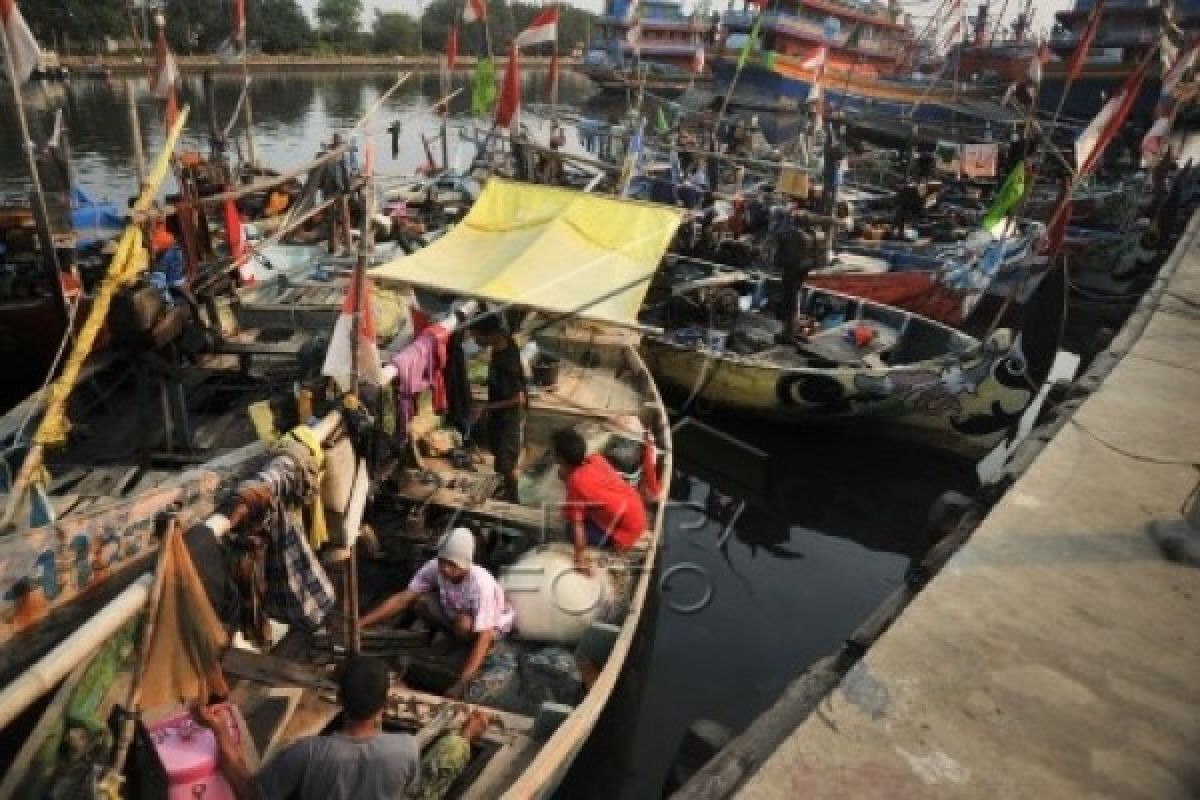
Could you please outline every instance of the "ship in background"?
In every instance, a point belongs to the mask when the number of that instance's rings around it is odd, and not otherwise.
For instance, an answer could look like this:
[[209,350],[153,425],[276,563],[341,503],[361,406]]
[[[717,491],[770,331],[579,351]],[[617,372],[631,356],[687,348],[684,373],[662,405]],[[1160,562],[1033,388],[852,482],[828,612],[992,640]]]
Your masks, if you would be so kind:
[[[599,18],[597,34],[589,44],[583,59],[582,72],[603,90],[623,90],[640,86],[644,82],[647,90],[660,92],[682,91],[692,86],[709,84],[706,49],[716,40],[719,17],[706,11],[703,5],[691,14],[685,13],[681,0],[606,0],[604,14]],[[637,24],[637,33],[632,37],[629,30]]]
[[[944,67],[946,45],[961,35],[957,25],[932,37],[914,35],[911,18],[898,4],[850,0],[780,0],[761,12],[750,8],[723,14],[724,37],[713,66],[715,88],[720,94],[732,90],[732,105],[768,111],[801,110],[818,96],[826,109],[854,124],[897,139],[934,137],[966,141],[1008,140],[1016,116],[998,105],[1004,86],[966,80]],[[757,22],[759,37],[751,39]]]
[[969,80],[982,80],[1009,84],[1023,80],[1027,77],[1031,59],[1036,55],[1039,43],[1032,29],[1033,0],[1026,0],[1024,7],[1006,27],[1001,19],[992,20],[989,3],[981,3],[973,20],[969,40],[953,45],[947,57],[956,61],[955,71]]
[[[1095,115],[1106,100],[1118,89],[1141,60],[1167,34],[1176,46],[1200,33],[1200,0],[1105,0],[1099,27],[1082,74],[1069,91],[1063,110],[1065,117],[1086,120]],[[1040,105],[1051,112],[1057,107],[1064,88],[1063,64],[1075,49],[1093,6],[1093,0],[1076,0],[1074,8],[1056,14],[1057,23],[1048,43],[1058,60],[1047,64],[1040,95]],[[1155,67],[1147,78],[1133,113],[1142,123],[1148,123],[1157,102],[1160,89],[1161,61],[1156,59]]]

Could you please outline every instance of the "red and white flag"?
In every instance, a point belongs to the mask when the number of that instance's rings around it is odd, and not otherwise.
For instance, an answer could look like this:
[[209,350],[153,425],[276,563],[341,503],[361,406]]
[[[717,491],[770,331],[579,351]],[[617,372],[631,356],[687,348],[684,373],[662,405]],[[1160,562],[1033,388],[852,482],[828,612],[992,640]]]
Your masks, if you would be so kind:
[[1078,174],[1080,179],[1093,170],[1098,164],[1106,148],[1124,124],[1140,92],[1155,51],[1151,50],[1118,91],[1106,104],[1075,141],[1075,152]]
[[487,20],[487,9],[486,0],[467,0],[463,15],[463,22],[468,23]]
[[818,47],[801,63],[801,67],[808,70],[822,70],[825,66],[828,55],[828,48],[823,45]]
[[1162,155],[1172,124],[1172,115],[1159,116],[1143,139],[1141,145],[1142,156],[1147,160],[1154,160]]
[[1094,4],[1088,17],[1084,29],[1080,35],[1079,41],[1067,64],[1065,81],[1068,85],[1077,79],[1085,63],[1093,41],[1096,35],[1103,10],[1104,0],[1095,0]]
[[496,106],[495,119],[495,125],[512,131],[516,130],[519,124],[520,94],[520,82],[519,49],[514,45],[510,50],[509,57],[501,88],[501,92]]
[[218,49],[217,54],[218,58],[226,62],[237,60],[245,55],[247,44],[246,23],[245,0],[232,0],[233,20],[233,29],[230,35]]
[[[363,278],[364,296],[361,306],[356,302],[355,281],[353,276],[333,331],[322,370],[322,375],[336,379],[344,390],[348,390],[353,381],[356,363],[359,379],[378,385],[382,382],[381,361],[376,342],[377,333],[371,298],[371,285],[369,279]],[[355,339],[355,310],[360,312]]]
[[166,99],[171,96],[180,77],[175,60],[168,46],[164,29],[160,29],[155,45],[155,61],[154,70],[151,76],[151,91],[154,96],[160,99]]
[[2,24],[5,38],[5,44],[12,61],[17,82],[22,83],[26,82],[38,66],[41,56],[40,49],[14,0],[0,0],[0,24]]
[[535,17],[527,28],[516,36],[514,42],[517,47],[527,47],[532,45],[557,42],[559,11],[556,5],[544,10]]
[[700,46],[695,51],[693,55],[692,68],[693,73],[698,74],[702,74],[705,68],[705,60],[706,56],[704,47]]
[[1196,62],[1198,45],[1193,45],[1177,57],[1174,64],[1163,77],[1161,83],[1161,98],[1173,97],[1176,88],[1185,75],[1194,67]]
[[1028,70],[1028,78],[1034,85],[1040,85],[1043,75],[1044,64],[1048,63],[1051,57],[1051,51],[1046,43],[1042,42],[1031,59]]

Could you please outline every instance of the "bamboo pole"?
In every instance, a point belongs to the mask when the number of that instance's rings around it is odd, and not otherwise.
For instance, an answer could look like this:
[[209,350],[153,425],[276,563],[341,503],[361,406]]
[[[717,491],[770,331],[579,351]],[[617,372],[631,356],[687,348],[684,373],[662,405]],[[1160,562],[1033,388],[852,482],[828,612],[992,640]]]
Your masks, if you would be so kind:
[[[21,83],[18,79],[16,69],[6,36],[0,36],[0,47],[4,52],[5,67],[14,100],[14,106],[18,122],[18,128],[21,138],[34,195],[34,201],[41,219],[46,220],[48,224],[50,218],[46,206],[44,193],[34,151],[35,147],[30,134],[21,93]],[[54,246],[52,233],[49,233],[49,241],[42,242],[43,254],[53,270],[57,293],[61,298],[61,269]]]
[[126,79],[125,84],[134,159],[134,165],[137,177],[139,192],[146,183],[146,168],[143,143],[140,127],[140,117],[138,109],[135,88],[132,80]]
[[7,728],[12,721],[58,684],[85,658],[120,629],[132,617],[143,610],[150,595],[155,577],[147,572],[85,623],[0,692],[0,729]]
[[164,587],[166,570],[174,538],[180,534],[180,523],[177,516],[171,515],[165,519],[165,532],[161,539],[153,582],[146,607],[147,616],[142,625],[138,645],[136,670],[126,698],[125,711],[108,774],[119,781],[133,741],[137,720],[141,710],[142,687],[149,664],[148,656],[156,631],[156,618]]

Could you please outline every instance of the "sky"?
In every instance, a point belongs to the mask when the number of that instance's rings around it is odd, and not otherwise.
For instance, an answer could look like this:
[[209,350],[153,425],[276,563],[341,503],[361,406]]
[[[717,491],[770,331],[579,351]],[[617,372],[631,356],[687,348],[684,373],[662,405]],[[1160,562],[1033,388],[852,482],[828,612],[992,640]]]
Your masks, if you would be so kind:
[[[364,23],[369,25],[376,9],[385,11],[404,11],[416,13],[422,0],[364,0],[365,9]],[[1073,6],[1073,0],[1034,0],[1035,30],[1047,28],[1052,24],[1054,12]],[[931,14],[938,6],[938,0],[901,0],[901,6],[915,14]],[[1023,0],[992,0],[992,14],[998,13],[1005,6],[1005,20],[1011,20],[1024,4]],[[596,12],[603,10],[604,0],[574,0],[570,4]],[[978,6],[977,0],[962,0],[964,8],[973,16]],[[318,0],[298,0],[311,16]],[[727,6],[729,0],[710,0],[710,7],[719,10]],[[685,8],[691,8],[696,4],[695,0],[684,0]],[[738,0],[739,8],[742,0]],[[490,0],[494,3],[500,0]]]

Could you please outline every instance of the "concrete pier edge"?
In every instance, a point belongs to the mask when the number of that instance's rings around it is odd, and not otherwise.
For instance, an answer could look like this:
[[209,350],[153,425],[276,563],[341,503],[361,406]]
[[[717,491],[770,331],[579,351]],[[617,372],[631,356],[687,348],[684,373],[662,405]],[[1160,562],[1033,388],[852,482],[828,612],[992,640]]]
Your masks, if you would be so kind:
[[[1181,510],[1195,493],[1200,450],[1196,356],[1200,342],[1200,218],[1198,211],[1119,333],[1076,382],[1070,399],[1020,447],[1013,461],[1010,487],[978,527],[967,517],[844,646],[798,677],[778,701],[689,781],[676,798],[943,797],[1200,796],[1200,672],[1200,569],[1170,561],[1151,535],[1154,526],[1182,524]],[[1156,735],[1155,723],[1169,718],[1172,736]],[[1145,733],[1148,743],[1129,740],[1132,731]]]

